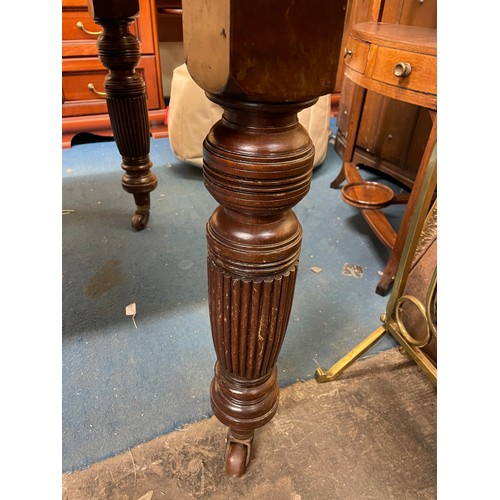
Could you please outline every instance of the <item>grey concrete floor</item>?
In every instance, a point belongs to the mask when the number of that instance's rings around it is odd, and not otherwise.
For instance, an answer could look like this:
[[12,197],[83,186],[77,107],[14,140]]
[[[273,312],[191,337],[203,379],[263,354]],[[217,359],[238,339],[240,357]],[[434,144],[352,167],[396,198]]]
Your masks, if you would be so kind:
[[223,460],[226,430],[214,417],[205,419],[131,449],[126,452],[95,464],[84,470],[62,475],[63,500],[155,500],[166,499],[179,500],[197,498],[218,500],[239,499],[272,500],[359,499],[433,499],[437,497],[436,388],[405,353],[394,348],[356,362],[335,381],[321,384],[311,380],[294,384],[282,390],[278,412],[272,421],[257,431],[251,460],[245,475],[239,479],[225,475]]

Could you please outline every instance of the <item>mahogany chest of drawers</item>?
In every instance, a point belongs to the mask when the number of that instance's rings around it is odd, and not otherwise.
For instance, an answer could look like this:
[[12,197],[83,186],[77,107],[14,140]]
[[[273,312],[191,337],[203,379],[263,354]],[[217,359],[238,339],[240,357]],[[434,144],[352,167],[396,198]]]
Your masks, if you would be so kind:
[[[62,0],[62,147],[70,147],[74,135],[85,132],[106,136],[112,136],[112,132],[104,92],[104,79],[108,72],[98,59],[97,50],[97,40],[101,27],[94,23],[89,16],[86,0]],[[165,122],[165,106],[162,87],[155,5],[154,0],[140,0],[140,16],[131,26],[131,31],[140,42],[141,58],[136,70],[145,80],[151,132],[154,137],[167,137],[167,129]]]

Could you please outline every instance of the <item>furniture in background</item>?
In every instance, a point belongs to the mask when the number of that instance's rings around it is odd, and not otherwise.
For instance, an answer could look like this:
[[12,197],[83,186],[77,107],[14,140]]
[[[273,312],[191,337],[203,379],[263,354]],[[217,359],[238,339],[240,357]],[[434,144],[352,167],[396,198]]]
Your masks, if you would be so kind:
[[[414,181],[432,125],[427,111],[414,104],[395,100],[368,89],[362,108],[360,125],[355,147],[353,161],[356,165],[368,167],[391,177],[409,189],[413,186]],[[437,25],[437,0],[349,0],[348,5],[342,47],[347,47],[347,40],[356,24],[372,21],[431,28],[435,29]],[[348,79],[343,78],[343,68],[339,76],[342,81],[338,85],[341,89],[335,146],[336,151],[343,159],[347,138],[347,131],[353,110],[353,96],[355,84]]]
[[[97,51],[97,42],[101,28],[89,18],[87,0],[62,0],[62,147],[70,147],[74,136],[82,131],[105,136],[112,136],[111,125],[107,110],[103,81],[108,72],[99,59]],[[140,42],[140,58],[135,69],[145,82],[146,86],[148,116],[151,133],[156,138],[168,136],[165,122],[165,107],[162,89],[155,4],[154,0],[139,0],[141,17],[131,25],[131,31]]]
[[121,0],[118,6],[105,0],[89,0],[88,5],[90,16],[96,24],[103,28],[97,42],[99,58],[103,66],[109,70],[104,80],[104,94],[112,130],[117,146],[122,157],[122,167],[125,172],[122,177],[122,188],[133,195],[136,206],[136,210],[131,222],[134,229],[142,231],[148,222],[150,207],[150,194],[157,186],[157,176],[151,171],[152,163],[149,156],[150,148],[150,131],[148,105],[146,94],[147,86],[139,71],[135,71],[141,59],[139,41],[130,30],[130,26],[139,15],[139,0]]
[[205,186],[219,204],[207,224],[209,311],[213,338],[217,359],[210,391],[211,404],[215,416],[229,428],[226,447],[226,472],[231,475],[242,476],[250,460],[254,431],[271,420],[277,409],[279,394],[276,363],[285,334],[291,310],[303,230],[292,209],[310,190],[314,152],[312,140],[298,121],[297,112],[314,104],[319,96],[331,93],[335,86],[347,0],[318,0],[312,7],[309,1],[257,0],[251,2],[183,0],[184,44],[188,69],[192,77],[212,101],[224,109],[222,118],[214,125],[204,141],[203,168]]
[[426,165],[419,170],[425,172],[418,190],[414,189],[411,194],[415,197],[415,208],[408,229],[408,234],[396,274],[393,288],[384,313],[381,318],[382,325],[357,346],[327,370],[319,367],[315,373],[316,380],[321,383],[334,380],[387,333],[391,334],[433,382],[437,384],[437,201],[434,197],[437,184],[436,144],[434,144]]
[[[365,182],[357,168],[355,157],[355,147],[360,131],[363,108],[369,90],[396,101],[416,105],[428,112],[432,125],[412,190],[418,191],[425,173],[425,167],[436,140],[437,130],[436,116],[437,102],[437,46],[435,29],[386,23],[367,22],[357,24],[352,30],[345,49],[345,81],[352,82],[351,108],[341,171],[331,185],[338,188],[345,179],[348,183],[342,187],[342,199],[352,206],[359,208],[371,228],[379,239],[390,251],[390,256],[376,289],[377,294],[386,295],[390,287],[401,256],[408,229],[408,225],[415,208],[415,196],[397,195],[384,183]],[[407,203],[404,216],[397,234],[381,209],[393,203]]]
[[159,41],[173,41],[175,42],[183,40],[182,21],[182,0],[155,0],[154,4],[155,4],[157,20],[157,32]]
[[172,75],[175,68],[184,63],[183,37],[182,26],[182,4],[181,0],[155,0],[156,7],[158,43],[160,52],[163,92],[165,99],[166,106],[168,106],[171,93]]

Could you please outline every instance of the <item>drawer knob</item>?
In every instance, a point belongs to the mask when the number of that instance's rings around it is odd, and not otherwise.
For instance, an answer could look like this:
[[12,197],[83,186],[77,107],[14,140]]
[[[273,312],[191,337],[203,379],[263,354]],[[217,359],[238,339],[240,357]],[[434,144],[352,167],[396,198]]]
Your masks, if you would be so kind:
[[100,35],[102,32],[102,30],[97,32],[93,32],[88,30],[84,27],[83,22],[79,21],[76,23],[76,27],[81,30],[85,33],[91,35]]
[[105,97],[106,96],[106,92],[103,92],[97,91],[93,83],[88,83],[88,89],[97,95],[101,97]]
[[354,50],[352,49],[348,49],[347,46],[344,50],[344,60],[347,57],[352,57]]
[[394,67],[393,72],[396,77],[400,78],[409,76],[412,70],[410,63],[404,62],[398,62]]

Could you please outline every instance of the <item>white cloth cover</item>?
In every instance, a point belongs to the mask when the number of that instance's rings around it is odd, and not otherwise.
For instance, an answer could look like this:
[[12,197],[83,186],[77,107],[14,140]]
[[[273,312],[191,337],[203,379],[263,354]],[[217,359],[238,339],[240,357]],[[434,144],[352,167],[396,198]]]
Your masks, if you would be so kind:
[[[221,107],[213,103],[206,97],[205,93],[194,81],[188,72],[186,63],[174,69],[171,87],[171,93],[168,111],[168,130],[171,149],[178,158],[187,163],[201,167],[203,162],[202,157],[202,147],[203,141],[214,123],[220,119],[223,111]],[[299,121],[308,132],[315,147],[314,167],[319,165],[325,160],[330,132],[330,112],[331,106],[330,95],[320,96],[316,104],[301,111],[298,115]]]

